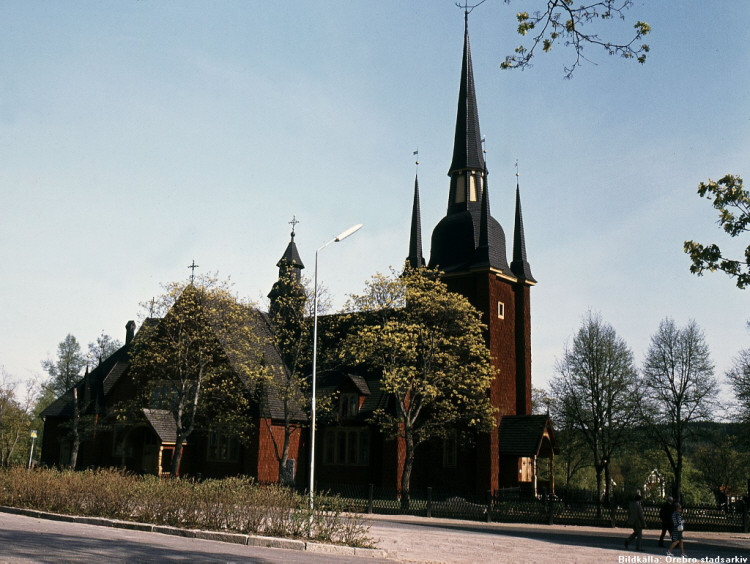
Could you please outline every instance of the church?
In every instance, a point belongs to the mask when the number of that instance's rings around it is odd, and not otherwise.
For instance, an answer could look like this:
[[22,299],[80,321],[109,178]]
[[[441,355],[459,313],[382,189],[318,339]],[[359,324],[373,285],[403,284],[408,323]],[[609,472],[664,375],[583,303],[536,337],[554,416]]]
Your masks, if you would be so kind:
[[[426,265],[440,270],[447,288],[466,297],[482,314],[486,341],[496,375],[490,390],[491,405],[496,409],[496,430],[479,435],[472,445],[463,445],[449,439],[426,445],[416,460],[412,476],[412,487],[482,493],[507,488],[522,488],[535,495],[545,491],[554,492],[554,456],[557,449],[549,416],[531,414],[531,292],[536,283],[526,253],[520,191],[517,181],[511,260],[507,260],[505,230],[491,214],[487,168],[483,151],[466,16],[453,152],[449,168],[447,212],[432,231],[429,262],[423,255],[419,184],[415,177],[407,262],[414,268]],[[316,393],[337,398],[336,419],[320,423],[315,445],[318,486],[349,484],[399,489],[404,460],[404,444],[384,438],[370,420],[374,410],[390,408],[389,397],[380,387],[377,375],[352,373],[336,369],[320,372]],[[277,399],[268,397],[249,411],[253,432],[243,444],[214,430],[204,428],[190,437],[183,450],[182,473],[205,476],[250,475],[262,482],[279,481],[278,440],[284,426]],[[96,421],[103,420],[116,402],[132,393],[133,383],[129,379],[129,351],[141,332],[135,333],[135,323],[127,323],[126,344],[41,413],[45,421],[42,463],[65,465],[71,448],[64,429],[83,400]],[[175,423],[170,414],[144,406],[142,425],[124,430],[104,424],[81,444],[77,467],[100,466],[121,466],[133,471],[164,474],[174,453]],[[301,409],[294,418],[295,431],[289,449],[288,472],[295,484],[306,487],[310,452],[308,423]],[[293,235],[277,266],[292,265],[304,269]],[[278,355],[270,354],[269,363],[282,363]]]

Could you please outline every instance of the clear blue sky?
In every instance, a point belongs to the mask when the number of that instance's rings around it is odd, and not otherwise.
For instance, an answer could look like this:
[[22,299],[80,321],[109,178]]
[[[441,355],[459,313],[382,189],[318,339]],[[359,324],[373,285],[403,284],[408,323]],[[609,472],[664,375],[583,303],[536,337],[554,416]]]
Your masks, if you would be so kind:
[[[139,318],[139,304],[160,293],[160,283],[186,278],[193,258],[201,270],[233,277],[238,293],[260,301],[277,277],[276,263],[289,240],[290,218],[298,216],[297,244],[311,275],[315,249],[353,223],[366,225],[356,236],[321,252],[320,276],[339,306],[375,272],[401,265],[406,255],[415,167],[412,151],[419,147],[424,251],[428,256],[431,230],[445,213],[463,35],[463,16],[452,0],[231,2],[103,1],[50,2],[1,0],[0,9],[0,363],[18,381],[42,374],[40,364],[70,332],[85,345],[103,332],[123,340],[126,320]],[[533,383],[545,387],[564,346],[589,308],[600,313],[630,343],[639,364],[660,319],[670,315],[681,325],[693,317],[705,331],[719,375],[748,340],[749,294],[720,273],[695,278],[681,247],[685,239],[723,242],[737,252],[747,241],[727,244],[709,202],[696,196],[698,182],[730,172],[750,177],[750,3],[732,1],[636,2],[624,25],[612,24],[613,34],[627,36],[636,18],[652,24],[651,53],[645,66],[586,49],[593,62],[579,69],[572,80],[563,80],[563,66],[573,54],[559,47],[526,72],[500,71],[499,62],[519,44],[514,16],[521,8],[532,12],[533,2],[488,0],[471,15],[469,23],[481,129],[486,138],[492,212],[511,238],[516,159],[519,163],[528,257],[538,284],[532,291]]]

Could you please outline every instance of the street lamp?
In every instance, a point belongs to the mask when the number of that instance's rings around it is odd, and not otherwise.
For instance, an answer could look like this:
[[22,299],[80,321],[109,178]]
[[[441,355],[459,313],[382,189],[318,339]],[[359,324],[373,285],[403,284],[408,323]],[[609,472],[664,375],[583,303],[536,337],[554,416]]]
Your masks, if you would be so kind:
[[314,317],[313,340],[312,390],[311,411],[311,429],[310,438],[311,442],[310,451],[310,467],[309,500],[310,510],[313,511],[314,501],[314,476],[315,454],[316,407],[317,352],[317,318],[318,296],[318,253],[332,243],[339,242],[353,234],[361,228],[363,224],[357,224],[344,231],[333,239],[316,250],[315,257],[314,280]]

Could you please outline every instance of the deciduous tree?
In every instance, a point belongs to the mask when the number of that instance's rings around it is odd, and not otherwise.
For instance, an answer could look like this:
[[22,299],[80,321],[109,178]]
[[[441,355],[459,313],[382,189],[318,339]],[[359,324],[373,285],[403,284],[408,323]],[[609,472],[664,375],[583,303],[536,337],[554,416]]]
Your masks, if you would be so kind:
[[93,364],[95,366],[99,364],[122,346],[121,342],[102,332],[102,334],[95,341],[88,344],[88,358]]
[[666,318],[660,324],[658,329],[651,339],[642,370],[641,390],[643,398],[641,405],[643,418],[654,441],[666,454],[674,475],[674,495],[677,500],[681,494],[685,442],[694,427],[691,423],[711,420],[718,388],[708,346],[702,331],[692,319],[682,328],[677,327],[673,319]]
[[[738,237],[750,230],[750,193],[744,189],[742,177],[728,174],[717,181],[709,180],[705,183],[700,183],[698,190],[699,195],[713,201],[712,205],[719,213],[718,223],[730,237]],[[721,271],[735,279],[738,288],[743,289],[750,284],[750,243],[745,249],[743,258],[732,259],[725,255],[717,244],[704,245],[691,240],[684,243],[684,251],[691,257],[690,271],[699,276],[705,271]]]
[[88,421],[82,418],[82,409],[81,402],[84,398],[79,398],[76,386],[80,379],[81,373],[87,366],[85,357],[76,338],[72,334],[68,334],[58,346],[58,357],[56,361],[48,360],[43,361],[42,365],[49,375],[50,379],[45,386],[53,391],[55,396],[61,396],[72,388],[73,398],[73,413],[70,421],[65,425],[69,431],[60,439],[71,441],[70,458],[68,463],[71,468],[76,468],[78,452],[83,436],[87,433]]
[[165,293],[154,302],[143,306],[162,316],[159,321],[142,328],[134,344],[131,362],[131,373],[141,393],[130,405],[124,406],[122,412],[132,415],[144,407],[166,410],[173,416],[176,427],[176,444],[170,470],[172,475],[178,475],[184,442],[201,423],[241,437],[247,429],[249,390],[262,373],[259,342],[253,326],[254,309],[232,293],[230,283],[205,275],[193,283],[172,283],[165,286]]
[[492,429],[495,423],[494,412],[489,399],[489,387],[495,375],[483,336],[480,314],[463,296],[449,291],[435,270],[423,268],[407,268],[402,275],[377,275],[369,281],[363,294],[351,297],[346,307],[366,320],[343,346],[350,359],[381,371],[381,388],[395,399],[395,412],[376,410],[376,417],[382,431],[390,437],[403,439],[405,444],[405,461],[401,478],[402,504],[408,505],[411,474],[418,446],[432,438],[444,436],[451,430],[461,429],[484,431]]
[[[289,451],[293,434],[300,431],[299,419],[306,411],[309,388],[305,372],[310,353],[311,336],[308,309],[308,293],[296,266],[283,260],[280,264],[279,277],[269,295],[268,329],[270,346],[274,349],[283,362],[268,366],[269,371],[262,385],[260,401],[264,400],[269,392],[275,395],[281,403],[283,412],[284,435],[280,445],[273,433],[270,433],[279,467],[279,481],[283,484],[293,484],[294,477],[289,470]],[[269,425],[270,416],[263,419]]]
[[608,54],[645,63],[649,46],[641,41],[651,30],[649,24],[638,20],[633,26],[634,31],[622,41],[601,36],[597,30],[602,28],[602,24],[618,20],[625,21],[627,10],[633,6],[632,0],[602,0],[576,5],[570,0],[548,0],[539,3],[541,8],[531,13],[525,11],[517,13],[518,33],[530,42],[517,47],[514,54],[506,57],[500,67],[505,69],[530,67],[533,56],[540,47],[544,53],[551,51],[556,44],[572,48],[574,53],[573,63],[564,67],[566,78],[570,78],[575,70],[587,58],[584,54],[585,47],[590,46],[600,49]]
[[53,360],[49,359],[42,362],[42,367],[48,374],[50,378],[46,386],[52,389],[56,396],[60,396],[72,388],[79,380],[86,365],[86,359],[77,340],[72,334],[68,334],[58,345],[57,359]]
[[727,373],[727,378],[732,388],[737,405],[736,415],[738,419],[747,426],[750,426],[750,347],[740,351],[734,359],[732,365]]
[[[624,446],[634,423],[638,419],[637,400],[637,376],[632,353],[624,340],[616,334],[615,330],[598,315],[588,312],[571,345],[566,347],[563,357],[557,362],[555,375],[552,382],[552,393],[557,402],[560,415],[580,432],[592,456],[596,474],[598,499],[602,501],[602,493],[607,501],[611,501],[611,486],[610,465],[613,458]],[[604,478],[604,492],[601,486]]]

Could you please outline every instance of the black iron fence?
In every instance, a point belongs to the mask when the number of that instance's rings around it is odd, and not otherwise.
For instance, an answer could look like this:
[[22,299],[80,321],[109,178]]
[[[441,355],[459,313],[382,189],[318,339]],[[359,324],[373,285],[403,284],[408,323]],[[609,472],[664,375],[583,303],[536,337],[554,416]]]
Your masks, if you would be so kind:
[[[412,490],[407,501],[396,489],[371,486],[321,485],[317,490],[339,495],[347,511],[362,513],[397,514],[477,520],[492,522],[582,525],[610,527],[626,527],[627,517],[627,503],[613,503],[609,506],[603,503],[550,496],[535,497],[517,488],[497,490],[494,494],[475,495],[434,490],[430,488],[422,490]],[[689,529],[703,531],[750,532],[750,522],[747,500],[728,506],[683,506],[683,516]],[[659,506],[643,504],[647,528],[660,529]]]

